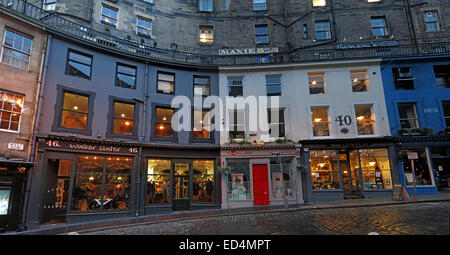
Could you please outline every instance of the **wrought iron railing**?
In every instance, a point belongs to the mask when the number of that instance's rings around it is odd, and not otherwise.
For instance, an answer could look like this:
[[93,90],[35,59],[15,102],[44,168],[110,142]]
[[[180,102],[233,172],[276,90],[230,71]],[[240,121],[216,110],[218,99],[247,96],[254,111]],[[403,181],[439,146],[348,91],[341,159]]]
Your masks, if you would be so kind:
[[285,52],[265,55],[226,56],[199,54],[153,47],[150,45],[120,36],[114,36],[110,34],[100,32],[60,17],[56,12],[49,12],[42,9],[23,0],[0,0],[0,8],[7,10],[38,24],[45,26],[47,30],[58,32],[98,45],[102,47],[127,53],[136,56],[160,61],[183,64],[209,66],[218,66],[264,64],[294,63],[339,60],[379,58],[417,56],[440,55],[438,54],[450,53],[450,42],[444,42],[421,44],[413,45],[409,44],[386,47],[373,47],[350,49],[327,49],[301,50],[289,53]]

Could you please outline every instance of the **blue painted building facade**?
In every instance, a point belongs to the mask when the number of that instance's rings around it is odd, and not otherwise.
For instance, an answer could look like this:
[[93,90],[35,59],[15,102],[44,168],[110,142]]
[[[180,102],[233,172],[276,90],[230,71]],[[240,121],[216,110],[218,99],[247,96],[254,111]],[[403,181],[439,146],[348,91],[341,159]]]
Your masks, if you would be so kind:
[[434,194],[441,190],[447,190],[450,184],[450,106],[450,55],[445,56],[413,58],[384,59],[381,65],[382,75],[391,132],[396,144],[397,159],[400,182],[405,185],[410,195],[414,194],[414,174],[416,182],[416,194]]

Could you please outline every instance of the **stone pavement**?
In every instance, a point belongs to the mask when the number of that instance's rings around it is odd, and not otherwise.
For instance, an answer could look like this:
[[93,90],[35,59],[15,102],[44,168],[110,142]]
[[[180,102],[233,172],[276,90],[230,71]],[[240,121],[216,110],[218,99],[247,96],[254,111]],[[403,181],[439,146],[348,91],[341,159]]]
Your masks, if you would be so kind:
[[[187,225],[189,219],[197,220],[222,217],[227,219],[223,219],[223,226],[227,226],[228,222],[239,219],[240,216],[247,217],[250,223],[252,219],[261,222],[265,221],[270,222],[272,213],[283,213],[288,216],[297,218],[306,217],[310,222],[311,212],[296,216],[298,212],[314,211],[315,219],[321,214],[320,210],[343,211],[352,209],[361,213],[365,210],[372,211],[374,207],[385,206],[403,206],[406,208],[414,208],[405,205],[416,205],[425,204],[431,203],[428,209],[434,208],[433,206],[440,208],[440,216],[445,222],[445,203],[440,202],[450,201],[450,192],[442,192],[434,195],[423,195],[417,196],[417,201],[393,201],[389,198],[365,199],[345,200],[308,204],[294,205],[287,209],[279,206],[264,206],[248,208],[221,210],[220,209],[204,211],[177,212],[167,215],[146,216],[109,221],[74,224],[64,224],[52,226],[43,226],[39,229],[22,232],[18,232],[6,233],[10,235],[57,234],[61,234],[71,232],[84,232],[98,230],[105,230],[105,233],[113,234],[109,230],[119,229],[123,227],[130,227],[144,225],[175,222],[174,224]],[[319,225],[324,227],[317,233],[329,233],[325,231],[328,228],[332,229],[341,223],[336,222],[335,225],[328,227],[327,221],[321,221]],[[246,228],[241,231],[242,234],[255,234],[265,232],[256,228]],[[353,215],[352,213],[331,215],[332,217],[344,222],[347,215]],[[211,232],[227,234],[239,228],[239,225],[228,230],[224,229]],[[184,233],[201,233],[193,227],[182,231],[174,232],[179,234]],[[403,209],[398,209],[392,214],[388,214],[393,217],[399,213],[403,213]],[[287,230],[279,230],[280,234],[289,234]],[[313,232],[314,227],[305,226],[303,229],[309,229]],[[409,233],[417,233],[418,231],[409,230]],[[271,230],[271,234],[275,234],[278,232]],[[292,233],[298,233],[298,230],[292,230]],[[258,215],[265,215],[265,218],[258,217]],[[308,223],[303,223],[299,222],[300,226]],[[391,233],[405,233],[400,231]],[[379,213],[378,218],[383,218]],[[340,228],[345,229],[345,224]],[[447,207],[447,216],[449,211]],[[245,225],[247,221],[242,222]],[[171,230],[166,233],[170,234]],[[401,229],[398,225],[397,229]],[[95,232],[99,234],[102,232]]]

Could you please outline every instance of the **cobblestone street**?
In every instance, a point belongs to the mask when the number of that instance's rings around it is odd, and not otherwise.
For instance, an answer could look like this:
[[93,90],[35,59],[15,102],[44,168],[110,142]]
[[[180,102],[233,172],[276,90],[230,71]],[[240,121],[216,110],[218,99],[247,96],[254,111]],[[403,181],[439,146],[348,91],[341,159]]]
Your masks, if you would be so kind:
[[161,223],[143,224],[98,231],[91,231],[83,234],[108,235],[225,235],[287,235],[292,234],[315,235],[326,235],[347,234],[366,235],[372,231],[384,235],[417,235],[421,234],[428,235],[434,234],[449,235],[450,207],[450,202],[428,202],[424,203],[367,207],[343,208],[300,211],[266,212],[242,215],[224,216],[185,220]]

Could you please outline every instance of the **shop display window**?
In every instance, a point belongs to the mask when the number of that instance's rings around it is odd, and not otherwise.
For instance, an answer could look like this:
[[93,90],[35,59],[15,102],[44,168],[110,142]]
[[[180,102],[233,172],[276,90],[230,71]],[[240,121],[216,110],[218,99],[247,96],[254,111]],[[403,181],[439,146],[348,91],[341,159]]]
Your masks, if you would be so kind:
[[433,185],[432,177],[432,173],[429,165],[428,158],[426,151],[426,148],[409,148],[407,149],[402,149],[401,154],[402,165],[404,174],[405,180],[406,185],[410,186],[414,185],[414,181],[412,169],[412,164],[410,159],[408,159],[408,152],[416,152],[418,155],[418,159],[414,160],[414,166],[416,181],[416,185]]
[[[280,164],[276,162],[273,158],[270,162],[271,181],[272,189],[272,197],[275,199],[282,199],[282,192],[281,173],[281,169]],[[293,174],[293,168],[291,160],[283,160],[282,165],[283,171],[284,187],[287,198],[291,198],[295,196],[295,184]]]
[[364,184],[364,189],[392,189],[393,186],[392,181],[390,166],[388,150],[386,149],[366,149],[362,150],[359,150],[361,165],[362,173]]
[[161,160],[149,159],[148,162],[147,183],[146,200],[146,204],[165,204],[170,203],[170,187],[171,165],[171,160]]
[[133,135],[134,123],[134,117],[135,105],[133,104],[118,102],[114,102],[113,128],[113,133],[116,134],[129,135]]
[[9,211],[10,198],[11,194],[11,187],[4,186],[0,186],[0,216],[3,215],[7,215]]
[[311,107],[311,114],[312,118],[311,120],[312,122],[313,136],[330,136],[330,123],[328,114],[329,108],[328,106],[314,106],[316,107]]
[[374,129],[375,123],[373,114],[372,105],[355,105],[355,111],[358,135],[374,135]]
[[194,203],[199,202],[215,202],[214,177],[214,160],[193,160],[193,195],[192,200]]
[[158,107],[156,109],[156,137],[166,137],[170,138],[174,136],[174,133],[171,124],[172,117],[174,113],[174,109]]
[[130,191],[130,179],[132,163],[132,159],[123,157],[108,157],[108,158],[96,156],[77,156],[76,171],[74,181],[74,187],[72,193],[72,202],[71,207],[72,211],[91,211],[109,209],[127,209],[129,205]]
[[62,112],[61,125],[63,127],[72,129],[85,130],[86,128],[88,113],[88,109],[89,97],[87,96],[75,94],[73,93],[65,92],[63,100],[64,100]]
[[335,151],[323,150],[318,151],[311,151],[310,156],[310,162],[312,185],[314,190],[332,190],[339,189],[340,187],[339,169],[337,161],[337,154]]
[[247,200],[251,199],[250,194],[251,196],[250,189],[250,174],[249,161],[245,159],[231,159],[227,161],[227,166],[232,169],[228,177],[228,195],[230,200]]

